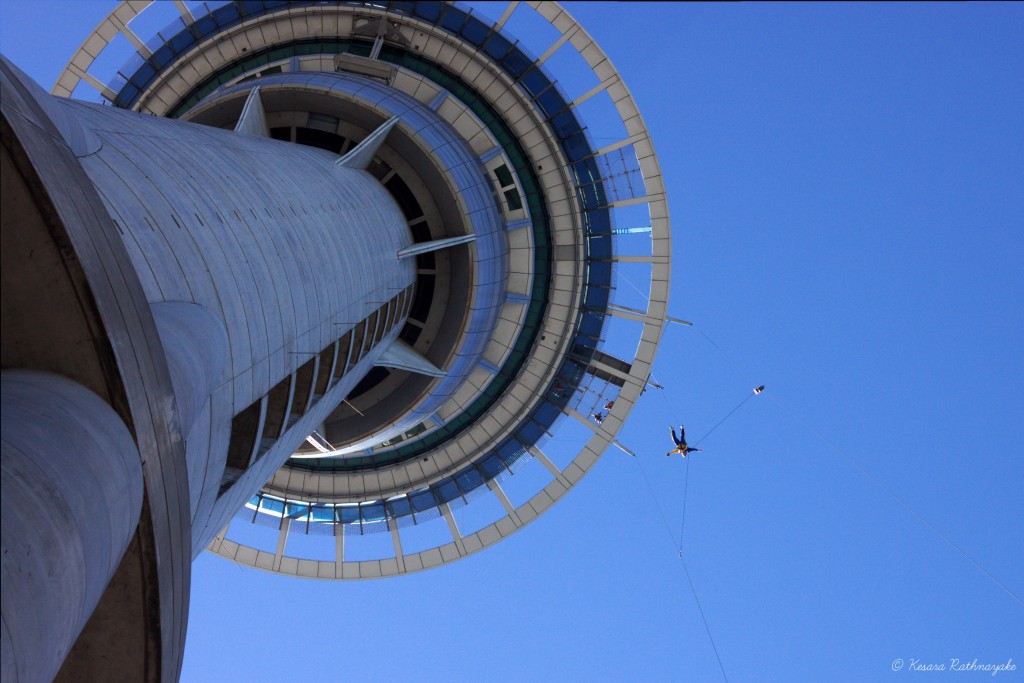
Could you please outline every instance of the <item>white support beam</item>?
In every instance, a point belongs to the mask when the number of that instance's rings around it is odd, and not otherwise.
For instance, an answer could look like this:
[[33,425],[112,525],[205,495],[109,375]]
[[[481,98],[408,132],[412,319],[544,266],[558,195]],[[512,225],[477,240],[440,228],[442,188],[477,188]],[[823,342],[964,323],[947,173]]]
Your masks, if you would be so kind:
[[279,572],[281,567],[281,561],[284,554],[290,527],[291,520],[287,517],[282,520],[282,525],[279,534],[277,546],[272,567],[273,571]]
[[575,25],[570,31],[564,34],[550,47],[536,60],[535,65],[540,66],[556,52],[560,48],[567,42],[568,42],[578,29]]
[[137,34],[115,16],[111,14],[108,19],[122,35],[129,40],[136,49],[146,60],[152,56],[152,52],[145,44]]
[[451,510],[450,505],[446,502],[441,505],[442,512],[448,526],[449,530],[460,556],[464,556],[467,554],[462,535],[458,527]]
[[384,35],[378,34],[375,39],[370,52],[369,57],[370,60],[377,60],[383,45],[384,39]]
[[516,527],[521,527],[522,523],[513,505],[497,481],[492,479],[487,482],[489,488],[494,492],[506,513]]
[[662,256],[632,255],[613,255],[612,260],[616,262],[627,263],[651,263],[658,262],[667,263],[669,258]]
[[477,238],[475,234],[469,234],[460,236],[447,238],[425,242],[416,243],[398,251],[398,258],[404,258],[455,246],[473,241]]
[[444,377],[446,373],[404,341],[396,338],[389,344],[375,362],[374,366],[394,368],[432,377]]
[[519,0],[515,0],[509,4],[501,16],[493,26],[493,30],[500,31],[508,20],[509,20],[515,10],[519,4]]
[[260,87],[256,86],[250,91],[233,132],[256,137],[271,137],[261,97],[259,93]]
[[579,96],[570,103],[570,108],[575,108],[582,104],[599,93],[605,90],[617,80],[617,76],[598,84],[598,85]]
[[400,573],[405,573],[404,553],[402,548],[398,525],[396,520],[390,519],[389,518],[388,523],[391,533],[395,555]]
[[616,440],[612,440],[612,444],[625,453],[633,457],[637,457],[635,453],[620,443]]
[[99,92],[105,98],[112,103],[117,95],[105,84],[91,74],[79,68],[73,64],[69,64],[68,69],[72,73],[88,83]]
[[555,464],[554,464],[538,446],[533,445],[528,448],[529,452],[540,461],[553,477],[568,489],[572,486]]
[[648,315],[644,312],[623,306],[608,306],[607,313],[612,316],[623,319],[631,320],[644,323],[651,322],[657,323],[659,320]]
[[624,382],[639,386],[643,386],[644,382],[636,377],[633,376],[618,369],[594,360],[591,360],[589,366],[623,380]]
[[[336,527],[335,542],[335,562],[340,565],[344,562],[345,552],[345,526],[339,523]],[[340,569],[338,574],[340,577]]]
[[399,117],[395,116],[389,119],[374,131],[355,147],[342,156],[336,163],[341,166],[361,170],[365,170],[393,127],[398,123]]
[[174,0],[175,5],[185,21],[190,24],[195,22],[195,18],[186,4],[183,0]]
[[574,409],[568,406],[563,409],[565,413],[573,417],[596,433],[602,433],[601,426],[588,417],[583,415]]
[[608,203],[607,208],[615,208],[628,206],[646,203],[650,203],[654,198],[647,196],[639,197],[617,200]]
[[646,138],[646,134],[637,134],[598,149],[591,155],[594,157],[600,156],[636,143]]
[[[619,304],[609,304],[607,313],[615,317],[643,322],[648,322],[656,324],[662,322],[663,319],[648,315],[645,311]],[[663,321],[688,326],[693,326],[692,322],[669,316],[665,316]]]
[[428,106],[433,111],[438,111],[444,102],[449,96],[449,91],[445,90],[441,90],[434,98]]

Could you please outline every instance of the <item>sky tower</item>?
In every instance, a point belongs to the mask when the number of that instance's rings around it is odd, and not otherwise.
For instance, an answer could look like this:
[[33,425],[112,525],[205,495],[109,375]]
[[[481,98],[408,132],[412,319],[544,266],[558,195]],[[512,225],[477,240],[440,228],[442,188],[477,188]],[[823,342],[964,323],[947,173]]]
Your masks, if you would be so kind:
[[[495,3],[492,19],[460,5],[435,2],[336,3],[266,0],[209,4],[123,2],[88,36],[48,95],[9,62],[3,62],[3,373],[3,680],[177,680],[184,646],[191,560],[204,549],[266,571],[329,580],[385,577],[435,567],[483,549],[533,521],[578,482],[611,445],[630,452],[615,438],[646,384],[665,320],[669,283],[670,230],[664,188],[649,135],[626,86],[604,53],[564,9],[554,2]],[[453,510],[487,502],[499,512],[480,528],[460,528]],[[557,458],[542,449],[547,438],[564,433],[582,434],[579,451]],[[274,547],[254,547],[242,537],[252,523],[277,530]],[[409,535],[424,526],[445,531],[443,542],[411,547]],[[536,490],[507,490],[528,467],[542,473]],[[360,546],[382,538],[388,551],[369,555]]]

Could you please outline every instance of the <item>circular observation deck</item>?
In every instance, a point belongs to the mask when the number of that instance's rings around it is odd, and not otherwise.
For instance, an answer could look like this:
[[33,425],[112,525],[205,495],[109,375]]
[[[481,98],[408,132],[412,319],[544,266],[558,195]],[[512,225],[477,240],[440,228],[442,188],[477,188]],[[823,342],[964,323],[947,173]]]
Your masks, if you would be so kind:
[[[472,235],[474,241],[417,256],[417,285],[400,337],[445,373],[440,378],[398,368],[376,368],[209,545],[211,551],[247,565],[284,574],[327,579],[375,578],[432,568],[487,547],[532,521],[575,485],[612,444],[648,380],[667,312],[671,245],[664,185],[648,131],[628,90],[606,55],[564,8],[553,2],[494,4],[496,21],[460,4],[429,2],[334,3],[268,0],[225,3],[122,3],[97,27],[68,64],[52,91],[144,112],[226,127],[234,126],[250,89],[259,86],[272,136],[344,153],[393,116],[400,121],[368,168],[397,199],[416,243]],[[102,65],[123,62],[116,74],[104,73]]]

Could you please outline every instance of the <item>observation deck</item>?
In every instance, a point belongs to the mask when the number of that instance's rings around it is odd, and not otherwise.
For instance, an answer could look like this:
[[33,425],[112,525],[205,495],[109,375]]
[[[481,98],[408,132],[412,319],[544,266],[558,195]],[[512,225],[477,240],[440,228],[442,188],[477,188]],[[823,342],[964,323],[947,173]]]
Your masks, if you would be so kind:
[[[398,121],[367,167],[401,207],[416,247],[416,281],[399,338],[441,374],[399,363],[378,364],[277,472],[223,525],[223,514],[193,532],[195,543],[236,562],[281,574],[324,579],[378,578],[435,567],[483,549],[529,524],[575,486],[611,446],[645,387],[665,323],[670,279],[670,224],[662,177],[649,133],[623,79],[597,44],[564,8],[553,2],[494,3],[493,18],[457,3],[265,1],[222,3],[123,2],[94,30],[71,60],[51,92],[159,116],[233,129],[252,90],[258,86],[270,136],[346,154],[393,117]],[[362,341],[376,329],[367,317],[318,361],[345,367],[358,361]],[[447,239],[450,248],[427,250]]]

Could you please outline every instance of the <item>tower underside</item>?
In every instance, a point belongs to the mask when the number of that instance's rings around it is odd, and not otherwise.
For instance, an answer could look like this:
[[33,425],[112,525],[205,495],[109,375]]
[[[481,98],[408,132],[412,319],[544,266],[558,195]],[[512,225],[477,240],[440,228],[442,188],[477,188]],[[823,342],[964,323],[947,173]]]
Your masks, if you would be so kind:
[[[184,639],[190,560],[204,549],[264,570],[320,579],[376,578],[439,566],[482,549],[528,524],[574,486],[613,443],[647,381],[666,315],[670,244],[664,188],[648,133],[621,78],[586,32],[556,3],[510,3],[495,22],[457,6],[437,2],[335,3],[264,1],[190,9],[185,3],[123,3],[88,38],[48,95],[4,63],[3,400],[22,418],[4,422],[4,492],[33,490],[71,520],[84,513],[67,466],[50,463],[33,434],[57,433],[109,487],[108,497],[88,501],[112,519],[101,538],[81,525],[46,531],[30,516],[4,518],[4,539],[26,538],[25,561],[39,561],[45,548],[70,543],[85,557],[109,558],[83,577],[73,556],[51,559],[84,597],[31,635],[4,631],[4,676],[27,680],[62,678],[95,678],[119,652],[124,680],[177,678]],[[4,616],[5,626],[40,607],[28,570],[5,556]],[[142,11],[169,13],[167,29],[143,43],[131,23]],[[116,75],[93,71],[119,35],[133,45]],[[452,510],[482,501],[498,511],[475,528],[460,528]],[[430,547],[407,549],[411,531],[429,525],[448,537]],[[368,555],[360,544],[380,533],[391,539],[384,554]],[[511,34],[538,21],[546,28],[539,45]],[[48,397],[69,407],[56,417],[28,407]],[[530,468],[542,474],[540,487],[524,491],[515,476]],[[543,447],[555,433],[576,444],[571,452]],[[93,88],[99,104],[62,99]],[[308,540],[328,549],[303,557]],[[252,523],[272,534],[253,542]]]

